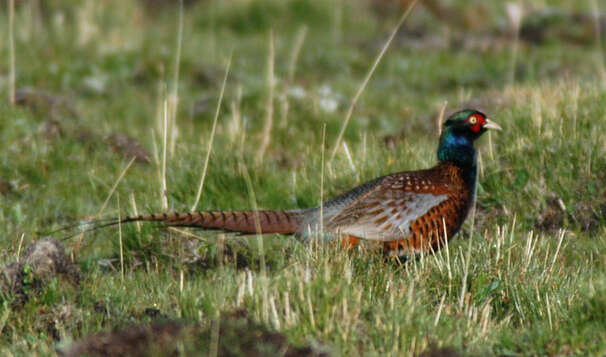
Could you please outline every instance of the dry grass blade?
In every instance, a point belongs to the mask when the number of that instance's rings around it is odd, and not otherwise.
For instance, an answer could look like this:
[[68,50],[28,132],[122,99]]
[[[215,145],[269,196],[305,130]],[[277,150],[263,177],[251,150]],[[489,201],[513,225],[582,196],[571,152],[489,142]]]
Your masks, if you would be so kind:
[[[135,199],[134,195],[131,191],[130,198],[130,200],[133,211],[133,216],[137,216],[139,215],[138,210]],[[135,222],[136,227],[138,232],[141,232],[141,222]]]
[[9,79],[9,100],[12,106],[15,102],[15,54],[14,31],[14,0],[9,0],[9,60],[10,64]]
[[[96,217],[100,217],[101,216],[117,187],[127,172],[134,162],[136,158],[134,156],[122,171],[114,183],[109,193],[97,214]],[[78,241],[74,250],[74,253],[78,251],[84,237],[84,231],[79,236]]]
[[520,32],[523,16],[523,11],[521,5],[513,2],[506,3],[507,14],[513,30],[515,36],[512,45],[511,52],[511,56],[509,65],[508,80],[508,84],[512,87],[515,83],[515,78],[516,66],[519,48],[519,44]]
[[553,326],[551,309],[549,297],[549,296],[546,292],[545,297],[546,309],[547,311],[548,319],[550,330],[553,330]]
[[329,162],[332,162],[341,145],[342,140],[346,129],[348,125],[355,106],[358,100],[376,69],[382,58],[386,52],[398,31],[414,8],[418,0],[414,0],[401,17],[384,45],[357,91],[351,102],[347,112],[342,126],[330,157]]
[[169,232],[170,231],[175,232],[183,236],[197,240],[202,242],[206,242],[209,240],[205,238],[186,230],[174,227],[168,227]]
[[164,101],[163,112],[163,147],[161,173],[161,201],[163,210],[168,210],[167,191],[166,170],[167,154],[167,150],[168,128],[168,101],[166,100]]
[[[124,250],[122,234],[122,227],[121,220],[122,218],[119,212],[118,219],[118,224],[119,240],[120,260],[120,264],[121,280],[123,284],[124,282]],[[120,206],[119,199],[119,194],[118,197],[118,207]]]
[[324,198],[324,180],[325,158],[325,149],[326,127],[326,123],[323,126],[322,136],[321,157],[321,167],[320,190],[320,201],[319,205],[320,209],[320,234],[323,234],[324,210],[324,204],[323,206]]
[[107,196],[98,213],[97,212],[97,217],[101,216],[108,203],[116,189],[119,184],[128,170],[132,165],[134,162],[136,158],[134,156],[129,162],[127,165],[120,174],[114,183]]
[[22,251],[23,242],[25,234],[23,233],[22,233],[20,238],[16,254],[16,260],[19,261],[20,257],[21,249]]
[[209,350],[209,357],[214,357],[218,356],[219,344],[220,319],[220,311],[217,311],[217,315],[215,319],[211,321],[211,336]]
[[257,153],[256,164],[261,163],[270,142],[271,136],[271,132],[273,125],[273,103],[274,81],[275,83],[274,74],[274,42],[273,31],[270,31],[269,46],[267,77],[268,93],[267,101],[265,111],[266,114],[265,119],[265,125],[263,131],[261,144]]
[[303,26],[297,33],[289,62],[288,69],[288,79],[290,83],[292,83],[295,73],[297,61],[304,42],[308,30],[307,26]]
[[256,231],[257,231],[256,238],[260,261],[260,280],[262,287],[262,315],[265,322],[269,321],[269,304],[268,306],[269,296],[266,259],[259,214],[256,196],[248,170],[243,163],[241,170],[243,174],[249,194],[250,205],[254,213],[253,217]]
[[347,141],[343,141],[343,146],[347,160],[351,169],[353,173],[356,173],[357,171],[356,167],[354,163],[353,158],[346,142]]
[[225,74],[223,80],[217,105],[214,117],[206,155],[199,187],[197,192],[195,201],[190,210],[195,210],[200,200],[206,176],[211,152],[215,135],[217,123],[223,98],[227,80],[230,70],[232,58],[232,55],[230,55],[226,68]]
[[555,264],[557,260],[563,240],[566,234],[566,230],[562,228],[559,233],[558,242],[551,264],[549,268],[548,272],[552,272]]
[[172,90],[169,96],[170,122],[169,120],[170,128],[170,150],[171,158],[174,153],[178,132],[176,124],[177,112],[179,100],[179,96],[178,92],[179,88],[179,77],[182,48],[183,30],[183,22],[184,24],[183,15],[184,10],[183,7],[183,0],[179,0],[178,19],[178,23],[177,44],[175,54],[175,61],[173,65],[173,80]]
[[603,53],[602,49],[601,28],[600,14],[601,14],[599,6],[596,0],[591,0],[592,16],[594,21],[595,41],[597,49],[597,57],[599,71],[602,78],[602,84],[606,87],[606,73],[605,62]]
[[434,326],[437,326],[440,319],[441,314],[444,306],[445,296],[446,298],[446,293],[444,293],[441,298],[437,313],[436,312],[436,316],[434,320]]
[[440,108],[438,115],[436,118],[436,122],[437,126],[438,138],[441,134],[442,126],[444,119],[445,112],[448,104],[448,101],[444,101],[444,102]]
[[259,252],[260,254],[260,260],[261,270],[262,276],[266,277],[266,269],[264,249],[263,243],[262,232],[259,215],[255,192],[253,187],[251,178],[247,168],[244,164],[241,164],[241,170],[243,174],[249,194],[250,205],[254,213],[253,217],[254,221]]

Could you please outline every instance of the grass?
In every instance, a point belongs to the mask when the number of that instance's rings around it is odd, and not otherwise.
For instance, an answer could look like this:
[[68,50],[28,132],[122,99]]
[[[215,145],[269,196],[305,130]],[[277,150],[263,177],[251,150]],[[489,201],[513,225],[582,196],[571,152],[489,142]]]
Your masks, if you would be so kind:
[[[244,309],[257,322],[282,333],[295,345],[312,344],[334,355],[415,355],[432,348],[447,347],[466,355],[602,355],[606,353],[606,187],[606,91],[598,73],[596,46],[553,41],[537,45],[519,43],[514,84],[508,84],[512,42],[495,39],[479,44],[466,36],[452,46],[433,46],[427,38],[417,47],[396,38],[360,97],[343,137],[351,156],[341,150],[328,161],[350,103],[399,16],[380,18],[363,2],[317,0],[202,2],[185,7],[180,63],[175,66],[179,26],[178,7],[149,10],[139,3],[113,1],[69,1],[53,5],[17,2],[14,16],[16,87],[44,91],[59,104],[9,105],[9,55],[0,57],[1,82],[0,123],[0,258],[6,263],[14,261],[23,235],[25,245],[39,238],[38,233],[96,215],[130,159],[109,147],[107,134],[118,131],[136,138],[150,153],[150,163],[133,163],[118,185],[103,214],[110,216],[162,211],[162,157],[166,151],[166,201],[169,210],[188,210],[195,201],[202,172],[206,172],[199,208],[292,208],[317,206],[319,201],[377,176],[396,171],[428,167],[434,163],[437,133],[434,117],[446,100],[450,111],[470,103],[488,112],[505,130],[482,140],[477,209],[446,250],[399,265],[371,252],[344,252],[333,246],[303,245],[288,237],[228,237],[192,230],[188,234],[147,225],[129,225],[105,230],[84,236],[84,245],[77,247],[77,238],[65,242],[84,278],[77,288],[56,278],[21,306],[12,305],[10,295],[0,298],[0,350],[3,355],[49,355],[55,348],[93,333],[150,320],[141,312],[152,306],[169,318],[185,321],[211,321],[236,309]],[[443,36],[443,26],[418,7],[404,27],[425,25],[428,35]],[[178,108],[163,145],[163,108],[174,88],[178,68]],[[214,135],[211,130],[227,64],[232,59]],[[495,20],[505,16],[497,1],[487,7]],[[586,10],[575,1],[555,2],[564,9]],[[268,93],[273,93],[272,124],[268,124]],[[0,13],[0,27],[8,28],[8,14]],[[2,40],[2,54],[8,54],[9,41]],[[105,307],[105,313],[94,312],[99,303]]]

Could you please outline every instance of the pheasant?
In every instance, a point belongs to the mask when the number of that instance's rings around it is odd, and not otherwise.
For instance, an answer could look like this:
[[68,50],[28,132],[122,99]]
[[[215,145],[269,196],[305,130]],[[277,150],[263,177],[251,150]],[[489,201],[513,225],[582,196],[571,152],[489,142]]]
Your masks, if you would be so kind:
[[500,126],[489,120],[481,111],[466,109],[450,115],[444,123],[437,152],[438,164],[429,169],[396,173],[374,179],[325,202],[319,207],[307,209],[285,210],[204,211],[181,213],[163,213],[114,219],[93,229],[121,223],[140,221],[156,221],[168,226],[193,227],[245,234],[264,234],[273,233],[298,236],[302,241],[309,241],[315,232],[321,232],[320,239],[330,241],[340,240],[346,246],[356,246],[362,239],[380,243],[386,255],[404,256],[435,251],[458,232],[474,200],[476,180],[476,152],[473,142],[489,129],[501,130]]

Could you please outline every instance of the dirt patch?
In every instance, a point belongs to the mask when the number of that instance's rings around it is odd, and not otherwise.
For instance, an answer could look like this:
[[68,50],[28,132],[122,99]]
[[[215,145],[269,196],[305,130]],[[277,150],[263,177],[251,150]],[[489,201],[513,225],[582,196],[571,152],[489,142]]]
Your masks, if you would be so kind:
[[220,322],[211,324],[211,333],[213,328],[219,330],[218,355],[223,356],[258,356],[279,355],[283,356],[296,357],[328,356],[327,353],[316,351],[310,346],[296,347],[290,344],[285,335],[278,332],[271,331],[265,326],[255,322],[248,316],[245,310],[238,310],[223,317]]
[[[490,15],[488,10],[482,2],[474,2],[465,6],[456,7],[444,1],[436,0],[426,0],[418,3],[419,7],[423,7],[423,9],[441,23],[447,25],[452,29],[456,29],[464,31],[487,31],[490,22],[482,21],[478,21],[478,18],[488,19]],[[398,14],[412,6],[413,0],[372,0],[371,5],[376,14],[382,17],[391,16]]]
[[93,335],[78,342],[63,351],[59,351],[60,355],[68,357],[83,356],[147,356],[153,353],[159,356],[178,355],[177,347],[174,342],[184,331],[185,325],[174,322],[169,323],[137,326],[131,326],[119,331],[113,332],[104,332]]
[[15,98],[16,104],[30,109],[41,121],[39,128],[39,132],[45,139],[50,140],[58,138],[68,134],[67,123],[73,123],[77,121],[78,116],[71,100],[65,96],[53,94],[38,89],[30,88],[21,88],[16,91]]
[[133,310],[130,313],[130,317],[135,320],[141,323],[156,323],[169,322],[172,320],[170,316],[164,313],[159,309],[155,307],[145,307],[145,308]]
[[[501,17],[478,0],[463,6],[454,6],[447,1],[427,0],[417,4],[444,26],[438,28],[418,25],[414,29],[409,23],[399,30],[393,45],[413,49],[439,49],[489,51],[500,51],[507,50],[517,38],[526,46],[535,46],[550,43],[563,43],[576,46],[590,46],[596,43],[596,28],[606,28],[606,13],[574,12],[555,7],[546,8],[533,6],[528,2],[517,7],[521,12],[519,32],[517,36],[510,17]],[[411,5],[412,0],[371,0],[372,8],[383,24],[390,24],[397,18],[395,14],[400,14]],[[381,46],[381,40],[374,40],[366,46],[375,50]],[[477,21],[480,17],[484,21]]]
[[78,126],[70,130],[62,130],[63,126],[59,126],[58,132],[63,133],[67,136],[70,136],[92,151],[99,150],[105,150],[109,147],[113,152],[128,160],[134,158],[137,163],[147,164],[151,162],[150,154],[137,139],[125,133],[114,131],[105,136],[99,133],[83,126]]
[[55,341],[60,341],[65,335],[66,331],[81,329],[83,312],[80,308],[70,304],[62,304],[51,308],[42,307],[37,310],[37,316],[33,326],[36,331],[44,333]]
[[62,355],[68,357],[84,355],[91,356],[147,356],[200,355],[215,351],[217,356],[278,356],[297,357],[328,356],[315,350],[309,346],[299,347],[291,345],[283,334],[271,331],[264,326],[251,320],[243,309],[238,311],[222,316],[219,320],[198,324],[189,324],[177,322],[168,322],[156,324],[130,326],[114,332],[103,332],[88,337],[58,352]]
[[573,12],[568,12],[556,9],[546,9],[530,13],[526,15],[520,29],[520,39],[529,43],[536,44],[540,44],[548,42],[566,42],[579,45],[591,45],[595,43],[595,34],[596,22],[602,29],[606,24],[606,14],[597,14]]
[[462,357],[462,354],[461,354],[456,350],[452,348],[444,347],[446,348],[437,348],[433,347],[421,353],[418,357]]
[[63,247],[58,241],[50,237],[46,237],[32,243],[26,248],[23,257],[20,261],[11,263],[5,266],[0,277],[0,291],[15,295],[15,303],[21,304],[28,300],[30,294],[38,292],[54,278],[59,276],[63,277],[71,283],[77,285],[80,280],[80,273],[77,267],[71,263],[67,256]]
[[[474,231],[482,233],[486,233],[490,234],[491,228],[494,228],[495,224],[499,224],[499,217],[510,217],[510,212],[501,206],[496,205],[494,206],[486,206],[479,201],[477,201],[475,214],[474,219]],[[467,219],[469,221],[471,221],[473,211],[471,211]]]
[[[164,11],[168,8],[173,8],[178,9],[179,2],[170,1],[162,0],[140,0],[140,3],[149,11],[155,13],[159,11]],[[196,4],[205,2],[205,0],[183,0],[183,7],[188,7],[192,6]]]
[[554,194],[550,194],[545,201],[545,207],[541,213],[537,218],[535,226],[538,229],[545,232],[555,232],[563,227],[568,221],[568,217],[563,201]]
[[217,244],[213,252],[204,252],[207,254],[199,254],[195,260],[191,260],[190,263],[193,263],[192,268],[200,268],[204,270],[210,269],[213,270],[222,265],[229,265],[239,270],[253,268],[261,264],[250,255],[250,248],[248,251],[244,248],[236,244],[224,243],[226,244]]
[[15,104],[26,107],[40,113],[50,113],[51,116],[58,117],[64,115],[68,115],[75,118],[77,116],[72,104],[68,98],[64,96],[51,94],[42,90],[31,88],[19,88],[15,94]]
[[39,130],[42,136],[48,140],[53,140],[66,137],[74,139],[91,150],[102,150],[108,147],[114,152],[128,159],[134,158],[137,163],[149,163],[151,155],[138,140],[124,133],[114,131],[108,134],[100,133],[84,125],[70,100],[64,96],[51,94],[41,90],[26,88],[17,90],[16,97],[16,104],[29,108],[42,119]]
[[10,181],[6,180],[0,178],[0,195],[5,196],[12,194],[16,191],[15,190],[13,185]]
[[581,231],[588,233],[595,233],[599,228],[606,218],[606,193],[599,197],[593,202],[579,202],[575,204],[573,219],[578,225]]
[[134,157],[136,162],[144,163],[148,163],[151,161],[149,152],[141,145],[141,143],[132,137],[126,134],[118,132],[113,132],[105,138],[105,142],[111,147],[113,151],[121,155],[125,158],[129,159]]
[[606,217],[606,190],[601,195],[597,195],[591,202],[581,201],[575,203],[568,209],[562,200],[552,193],[545,199],[545,207],[541,213],[537,218],[535,224],[535,228],[544,232],[552,233],[556,232],[564,227],[573,226],[585,233],[592,233],[597,231]]

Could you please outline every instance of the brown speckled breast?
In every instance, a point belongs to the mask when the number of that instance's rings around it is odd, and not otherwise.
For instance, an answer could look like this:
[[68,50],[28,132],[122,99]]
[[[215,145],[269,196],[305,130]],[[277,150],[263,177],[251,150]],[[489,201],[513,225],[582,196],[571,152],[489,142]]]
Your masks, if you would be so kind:
[[473,196],[472,187],[466,184],[463,178],[462,169],[455,165],[444,163],[426,172],[437,181],[434,193],[446,194],[448,199],[429,209],[426,213],[410,223],[410,235],[403,239],[386,242],[383,245],[384,251],[390,255],[408,255],[413,253],[438,251],[444,244],[446,239],[452,238],[460,229],[471,207]]

